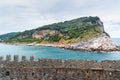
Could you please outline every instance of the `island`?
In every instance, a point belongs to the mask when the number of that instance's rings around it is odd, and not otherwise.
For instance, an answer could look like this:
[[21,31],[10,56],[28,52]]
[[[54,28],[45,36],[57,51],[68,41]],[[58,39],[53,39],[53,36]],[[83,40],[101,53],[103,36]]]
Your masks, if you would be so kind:
[[98,16],[94,17],[88,16],[90,17],[83,17],[75,19],[68,21],[61,22],[52,24],[39,27],[35,29],[29,30],[27,30],[23,32],[19,32],[15,35],[11,37],[7,38],[5,38],[3,42],[7,43],[20,44],[34,45],[51,46],[63,48],[67,49],[83,51],[94,52],[107,52],[116,51],[120,51],[120,47],[113,42],[110,37],[108,33],[106,32],[105,32],[103,23]]

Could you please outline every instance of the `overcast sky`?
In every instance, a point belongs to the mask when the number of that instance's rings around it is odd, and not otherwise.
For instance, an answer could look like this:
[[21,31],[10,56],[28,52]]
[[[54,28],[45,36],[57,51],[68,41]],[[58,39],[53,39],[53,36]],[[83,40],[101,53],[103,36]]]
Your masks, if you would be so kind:
[[10,32],[22,31],[31,29],[36,28],[40,26],[57,22],[74,19],[74,18],[78,18],[84,16],[99,16],[103,22],[104,23],[105,31],[109,33],[111,37],[120,37],[120,0],[0,0],[0,34],[2,34]]

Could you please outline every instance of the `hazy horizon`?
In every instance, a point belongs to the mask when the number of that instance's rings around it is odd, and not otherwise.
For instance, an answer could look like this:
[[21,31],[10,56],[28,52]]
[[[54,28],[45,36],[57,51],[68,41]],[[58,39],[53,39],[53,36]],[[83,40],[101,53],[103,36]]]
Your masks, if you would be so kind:
[[5,1],[0,1],[0,11],[1,9],[0,18],[0,34],[3,34],[13,32],[17,32],[37,28],[41,26],[64,21],[74,19],[81,17],[92,16],[98,16],[104,24],[105,31],[112,37],[115,38],[120,38],[120,18],[119,13],[120,15],[120,0],[99,0],[90,0],[92,1],[86,0],[30,0],[32,1],[26,0],[3,0]]

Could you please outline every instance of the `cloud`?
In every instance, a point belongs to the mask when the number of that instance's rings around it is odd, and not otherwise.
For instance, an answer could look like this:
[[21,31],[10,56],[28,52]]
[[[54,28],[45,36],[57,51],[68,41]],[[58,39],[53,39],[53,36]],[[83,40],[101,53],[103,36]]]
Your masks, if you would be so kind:
[[120,37],[118,34],[120,34],[120,27],[119,29],[120,23],[119,25],[120,18],[119,13],[120,15],[120,8],[119,10],[120,4],[120,0],[2,0],[0,2],[0,34],[3,33],[5,33],[13,31],[22,31],[28,29],[36,28],[40,26],[53,23],[62,21],[69,20],[80,17],[85,16],[99,16],[104,23],[105,27],[105,29],[111,36],[112,37]]

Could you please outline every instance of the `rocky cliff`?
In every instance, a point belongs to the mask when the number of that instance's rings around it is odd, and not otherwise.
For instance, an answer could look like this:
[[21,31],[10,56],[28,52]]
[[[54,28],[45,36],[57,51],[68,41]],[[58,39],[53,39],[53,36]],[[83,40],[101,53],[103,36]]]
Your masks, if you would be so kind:
[[105,34],[100,34],[102,35],[98,35],[98,36],[87,40],[79,41],[75,43],[71,44],[65,48],[77,50],[89,51],[93,51],[91,52],[95,51],[100,52],[105,51],[109,52],[110,51],[119,51],[119,47],[112,41],[110,37]]

